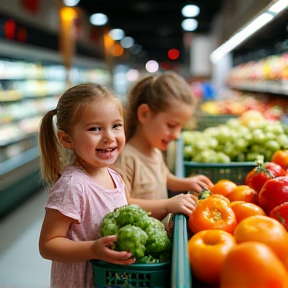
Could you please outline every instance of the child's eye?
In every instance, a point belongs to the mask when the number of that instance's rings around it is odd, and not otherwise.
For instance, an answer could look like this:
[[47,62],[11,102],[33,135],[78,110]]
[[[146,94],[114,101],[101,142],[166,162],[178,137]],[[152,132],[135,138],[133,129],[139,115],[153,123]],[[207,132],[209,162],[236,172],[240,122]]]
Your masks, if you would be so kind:
[[171,128],[175,128],[177,126],[173,124],[168,124],[168,127]]
[[92,127],[87,130],[89,131],[99,131],[102,129],[99,127]]
[[122,127],[123,127],[123,125],[119,123],[117,124],[116,124],[112,127],[118,129]]

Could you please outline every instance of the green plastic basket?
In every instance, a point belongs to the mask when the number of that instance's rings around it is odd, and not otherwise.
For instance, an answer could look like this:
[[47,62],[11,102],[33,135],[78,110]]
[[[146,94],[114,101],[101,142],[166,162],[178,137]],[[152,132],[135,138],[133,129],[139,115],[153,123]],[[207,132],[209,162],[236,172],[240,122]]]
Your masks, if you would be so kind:
[[188,177],[194,175],[199,175],[201,174],[206,176],[214,183],[215,183],[222,179],[227,179],[233,182],[238,185],[243,185],[245,182],[246,175],[256,166],[256,162],[242,162],[220,163],[204,163],[184,161],[183,150],[183,139],[179,138],[176,144],[176,162],[175,173],[177,177]]
[[196,130],[200,130],[201,131],[207,128],[212,127],[218,126],[225,123],[229,120],[235,118],[239,117],[235,115],[215,115],[205,114],[201,114],[197,116],[197,121]]
[[155,287],[159,288],[170,287],[171,269],[171,262],[164,263],[146,264],[133,264],[128,266],[112,264],[96,260],[91,260],[92,268],[93,268],[94,282],[97,288],[101,287],[120,287]]
[[246,175],[256,166],[255,162],[242,162],[220,163],[206,163],[190,162],[184,161],[184,174],[186,178],[192,175],[197,175],[202,174],[206,176],[214,183],[215,183],[222,179],[227,179],[233,182],[238,185],[243,185],[245,182]]

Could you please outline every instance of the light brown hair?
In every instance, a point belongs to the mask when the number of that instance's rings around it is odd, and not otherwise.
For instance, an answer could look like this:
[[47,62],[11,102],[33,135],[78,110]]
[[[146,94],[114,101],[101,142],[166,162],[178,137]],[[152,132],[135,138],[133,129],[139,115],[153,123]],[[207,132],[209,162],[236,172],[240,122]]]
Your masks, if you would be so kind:
[[67,90],[60,98],[58,102],[57,108],[46,113],[46,114],[42,119],[40,126],[39,137],[40,159],[41,174],[44,181],[50,186],[54,184],[62,173],[67,164],[67,160],[63,151],[67,150],[62,147],[57,138],[57,133],[53,124],[53,116],[56,116],[56,123],[57,129],[61,130],[71,136],[74,125],[78,122],[89,105],[95,101],[100,104],[106,103],[112,101],[118,106],[121,115],[123,118],[123,108],[120,100],[107,88],[97,84],[91,83],[85,83],[73,87]]
[[147,76],[135,84],[130,91],[126,108],[126,127],[125,131],[126,135],[126,140],[129,140],[133,135],[137,126],[138,119],[137,114],[138,107],[142,104],[147,104],[153,113],[158,113],[166,110],[171,105],[175,104],[175,101],[179,101],[191,105],[191,109],[194,104],[193,96],[189,85],[184,78],[174,72],[170,71],[154,76]]

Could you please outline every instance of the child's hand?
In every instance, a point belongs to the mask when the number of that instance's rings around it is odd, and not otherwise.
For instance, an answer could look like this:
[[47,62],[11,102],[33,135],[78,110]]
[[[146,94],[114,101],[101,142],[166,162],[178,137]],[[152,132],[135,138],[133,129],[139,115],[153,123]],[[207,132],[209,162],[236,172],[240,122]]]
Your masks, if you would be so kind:
[[96,257],[94,258],[96,259],[107,262],[115,264],[125,265],[129,265],[134,263],[136,259],[132,257],[131,253],[127,251],[115,251],[110,248],[117,239],[116,235],[112,235],[114,236],[109,236],[103,237],[95,241],[93,247],[93,251]]
[[189,184],[190,188],[188,190],[192,192],[193,195],[196,191],[196,195],[198,195],[203,191],[201,190],[206,189],[209,187],[213,187],[214,185],[209,178],[203,175],[197,175],[192,177],[186,178],[189,179]]
[[188,218],[195,209],[197,205],[197,197],[191,194],[179,194],[167,200],[167,207],[168,213],[180,214],[184,214],[188,216]]

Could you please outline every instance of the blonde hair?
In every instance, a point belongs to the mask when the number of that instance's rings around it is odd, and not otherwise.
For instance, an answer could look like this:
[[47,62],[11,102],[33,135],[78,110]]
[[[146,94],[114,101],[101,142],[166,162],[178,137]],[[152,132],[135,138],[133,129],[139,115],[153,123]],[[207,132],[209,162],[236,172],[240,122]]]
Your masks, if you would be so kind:
[[193,96],[189,84],[180,76],[174,72],[169,71],[155,76],[147,76],[135,84],[132,88],[128,97],[128,100],[126,108],[126,120],[125,118],[126,126],[126,140],[129,140],[133,135],[136,129],[138,121],[137,113],[138,107],[142,104],[147,104],[153,113],[158,113],[164,111],[171,106],[173,101],[181,101],[189,105],[193,106],[194,104]]
[[46,114],[42,119],[40,126],[39,137],[40,159],[41,174],[44,181],[50,186],[56,182],[67,164],[67,160],[65,154],[65,150],[59,142],[55,130],[54,132],[53,118],[56,114],[57,122],[56,120],[57,129],[64,131],[66,134],[71,135],[73,127],[81,118],[86,109],[92,102],[105,103],[112,101],[118,106],[121,115],[123,118],[123,108],[120,100],[108,89],[100,85],[92,83],[85,83],[73,87],[67,90],[60,98],[58,102],[57,108],[46,113]]

